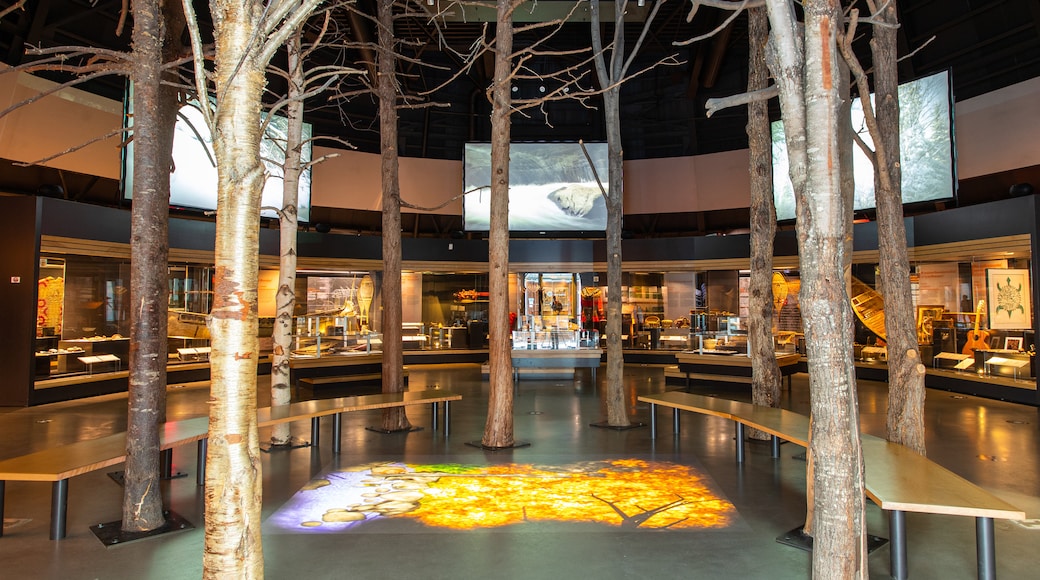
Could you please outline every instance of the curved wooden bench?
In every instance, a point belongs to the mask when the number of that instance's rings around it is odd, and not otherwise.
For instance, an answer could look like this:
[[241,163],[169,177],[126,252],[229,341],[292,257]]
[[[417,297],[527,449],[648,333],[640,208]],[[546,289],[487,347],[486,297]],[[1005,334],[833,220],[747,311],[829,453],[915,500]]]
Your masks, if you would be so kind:
[[[0,461],[0,522],[3,518],[5,481],[48,481],[52,483],[50,539],[55,540],[65,537],[68,496],[68,481],[71,477],[95,471],[124,462],[126,455],[126,433],[122,432],[95,439],[80,441]],[[208,434],[208,417],[199,417],[180,421],[168,422],[160,434],[160,447],[163,451],[192,442],[204,442]]]
[[[96,471],[125,462],[126,456],[126,432],[80,441],[0,461],[0,522],[3,518],[5,481],[48,481],[52,483],[50,539],[57,540],[65,537],[68,499],[68,482],[71,477]],[[299,402],[281,406],[257,409],[258,428],[310,418],[312,422],[312,444],[317,446],[319,419],[325,416],[333,415],[333,452],[338,454],[340,450],[341,413],[425,404],[432,404],[432,428],[437,431],[440,405],[444,405],[444,434],[449,435],[450,415],[449,402],[461,400],[462,396],[445,390],[430,389],[421,391],[405,391],[396,393],[365,395]],[[204,485],[205,461],[208,438],[208,416],[184,420],[167,422],[160,434],[160,446],[163,453],[175,447],[194,442],[198,444],[197,467],[197,484]]]
[[[986,579],[996,578],[993,518],[1020,520],[1025,518],[1024,512],[954,473],[906,447],[864,433],[861,437],[865,469],[865,494],[889,515],[891,550],[891,576],[901,580],[907,577],[905,512],[914,512],[976,517],[978,577]],[[638,396],[637,400],[651,404],[651,437],[656,438],[656,406],[673,408],[673,431],[679,433],[679,411],[687,411],[731,419],[737,424],[736,453],[738,462],[744,462],[744,425],[770,433],[773,439],[773,458],[779,457],[779,440],[783,439],[807,448],[809,435],[809,418],[795,412],[713,397],[675,391],[658,394]]]

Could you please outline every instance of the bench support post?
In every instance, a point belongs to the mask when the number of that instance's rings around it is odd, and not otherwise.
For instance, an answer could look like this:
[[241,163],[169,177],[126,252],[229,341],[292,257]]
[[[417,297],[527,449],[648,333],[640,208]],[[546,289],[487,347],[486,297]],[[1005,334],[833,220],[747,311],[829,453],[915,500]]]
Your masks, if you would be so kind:
[[3,527],[4,509],[5,485],[6,481],[0,480],[0,537],[4,536],[3,535]]
[[206,470],[206,459],[208,451],[208,438],[203,438],[198,440],[197,445],[197,486],[205,486]]
[[651,440],[656,439],[657,431],[657,404],[654,403],[650,403],[650,436]]
[[735,421],[736,433],[735,432],[736,446],[736,459],[737,463],[743,463],[745,459],[745,451],[744,447],[745,431],[744,424],[738,421]]
[[907,563],[905,517],[905,512],[898,510],[890,510],[889,515],[890,539],[890,567],[891,576],[897,580],[906,580],[908,572]]
[[311,417],[311,445],[316,448],[319,444],[320,430],[320,417]]
[[440,410],[440,404],[436,402],[431,403],[431,414],[432,418],[431,423],[431,430],[435,433],[438,429],[439,423],[438,425]]
[[680,431],[680,410],[676,407],[673,411],[673,436],[678,438]]
[[66,524],[68,489],[68,479],[63,479],[54,482],[52,486],[51,513],[50,540],[60,540],[66,536]]
[[444,434],[446,438],[449,435],[450,429],[450,401],[444,401]]
[[976,524],[977,546],[977,556],[978,578],[981,580],[995,580],[996,576],[995,559],[994,528],[994,523],[993,518],[985,517],[976,517]]
[[172,478],[172,467],[173,461],[172,457],[173,451],[171,447],[160,451],[160,478],[168,480]]
[[771,457],[775,459],[780,457],[780,444],[781,446],[780,438],[774,435],[775,436],[771,436]]
[[341,441],[342,419],[342,413],[334,413],[333,416],[333,454],[340,454],[341,450]]

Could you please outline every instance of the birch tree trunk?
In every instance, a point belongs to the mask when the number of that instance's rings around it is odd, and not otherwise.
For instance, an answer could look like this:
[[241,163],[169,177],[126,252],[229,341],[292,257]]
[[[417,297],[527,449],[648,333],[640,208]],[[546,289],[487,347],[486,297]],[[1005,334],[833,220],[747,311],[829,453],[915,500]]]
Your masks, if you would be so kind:
[[132,78],[134,85],[134,187],[131,220],[131,317],[128,402],[127,452],[121,529],[130,532],[142,532],[157,529],[165,523],[160,486],[160,425],[165,419],[165,401],[167,350],[169,177],[172,158],[173,121],[176,104],[175,95],[161,87],[161,65],[163,61],[163,15],[157,0],[135,0],[132,5],[134,24],[133,31]]
[[491,176],[491,196],[489,244],[489,404],[487,421],[481,443],[487,448],[506,448],[514,446],[513,413],[513,395],[508,296],[509,272],[509,242],[508,219],[510,124],[510,113],[513,37],[512,14],[514,6],[512,0],[497,0],[494,82],[492,89]]
[[[403,371],[401,239],[401,205],[397,143],[398,139],[397,89],[395,79],[396,64],[393,13],[394,0],[378,0],[379,45],[377,90],[379,101],[381,151],[382,211],[382,253],[383,257],[382,310],[383,353],[382,358],[382,393],[392,393],[404,390]],[[411,429],[404,407],[383,410],[381,428],[385,431],[399,431]]]
[[[283,198],[279,216],[280,244],[279,279],[276,297],[276,317],[272,334],[271,401],[272,406],[290,404],[291,398],[290,357],[296,296],[295,291],[297,262],[298,194],[300,178],[303,171],[302,159],[304,103],[301,97],[304,90],[305,78],[302,61],[302,43],[300,31],[296,30],[290,37],[286,45],[288,59],[287,125],[283,174]],[[272,427],[271,445],[285,446],[291,443],[290,423],[283,423]]]
[[813,576],[820,578],[867,578],[862,458],[852,350],[853,318],[845,286],[843,266],[848,261],[846,241],[852,223],[841,194],[840,149],[852,145],[841,140],[838,128],[843,119],[841,110],[842,94],[836,39],[842,19],[840,4],[832,0],[809,0],[805,2],[805,58],[806,182],[797,205],[797,226],[802,278],[801,299],[810,374],[810,395],[813,420],[810,447],[813,455],[814,517]]
[[920,357],[916,332],[916,319],[912,299],[901,190],[897,53],[897,0],[888,0],[876,17],[893,26],[874,26],[871,43],[874,72],[875,108],[880,134],[875,137],[875,183],[881,279],[884,285],[885,311],[885,328],[888,352],[889,392],[887,415],[887,439],[905,445],[924,455],[926,451],[924,435],[925,368]]
[[219,0],[211,4],[215,30],[215,89],[218,96],[213,139],[218,171],[218,193],[215,252],[214,303],[208,322],[212,340],[211,365],[210,429],[205,492],[205,540],[203,562],[205,578],[262,578],[263,557],[260,533],[261,519],[261,466],[256,418],[257,316],[258,250],[260,198],[266,171],[260,161],[260,103],[265,80],[265,63],[258,58],[258,38],[264,7],[262,3]]
[[[776,360],[773,337],[774,304],[772,286],[773,262],[773,244],[776,227],[776,218],[773,195],[771,156],[771,136],[767,102],[756,100],[748,104],[748,118],[750,193],[750,255],[749,322],[748,337],[752,360],[752,399],[754,404],[777,408],[780,403],[781,374]],[[748,93],[762,89],[769,85],[769,76],[766,61],[766,45],[768,37],[768,20],[764,7],[749,9],[749,64]],[[748,437],[766,440],[769,435],[757,430],[751,430]]]

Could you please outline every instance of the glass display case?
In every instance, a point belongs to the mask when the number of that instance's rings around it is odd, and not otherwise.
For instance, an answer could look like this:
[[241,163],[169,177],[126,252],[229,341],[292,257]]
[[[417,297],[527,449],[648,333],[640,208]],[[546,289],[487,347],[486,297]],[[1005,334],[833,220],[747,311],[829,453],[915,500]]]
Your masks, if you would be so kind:
[[600,340],[598,330],[576,330],[543,329],[541,330],[515,330],[512,334],[512,349],[517,350],[557,350],[598,348]]
[[295,331],[292,336],[293,342],[292,355],[296,357],[319,357],[342,354],[378,352],[382,350],[382,333],[359,331],[353,324],[356,318],[345,316],[314,315],[297,317],[295,323]]

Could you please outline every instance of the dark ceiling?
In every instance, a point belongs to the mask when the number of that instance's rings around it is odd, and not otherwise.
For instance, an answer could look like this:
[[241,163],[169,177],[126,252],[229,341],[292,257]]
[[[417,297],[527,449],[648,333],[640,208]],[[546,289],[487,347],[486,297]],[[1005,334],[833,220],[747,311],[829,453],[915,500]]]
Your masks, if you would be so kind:
[[[682,47],[674,44],[716,28],[726,16],[719,10],[702,8],[691,22],[685,22],[690,3],[670,0],[661,7],[633,71],[674,53],[681,65],[656,68],[624,84],[622,91],[622,135],[625,159],[689,156],[746,148],[745,115],[740,107],[705,118],[704,100],[744,91],[747,79],[747,19],[741,16],[712,39]],[[899,1],[901,53],[918,50],[900,64],[901,81],[951,68],[955,99],[964,100],[1040,75],[1040,0],[903,0]],[[0,54],[7,65],[25,63],[24,46],[88,45],[121,50],[129,49],[130,25],[121,37],[115,34],[122,0],[27,0],[24,7],[0,20]],[[399,151],[405,156],[461,160],[464,142],[490,140],[489,106],[484,95],[490,79],[488,58],[429,97],[443,106],[401,110]],[[408,92],[416,93],[442,85],[463,64],[461,56],[477,39],[494,33],[481,22],[447,22],[441,29],[445,45],[440,44],[425,18],[403,17],[396,22],[397,37],[412,40],[413,54],[434,67],[402,64],[402,82]],[[512,118],[512,140],[605,140],[602,110],[594,98],[587,107],[575,101],[556,102]],[[308,100],[308,120],[314,124],[316,134],[337,136],[363,151],[378,152],[377,105],[370,96],[358,96],[346,101],[331,102],[324,97]],[[674,227],[688,233],[725,230],[746,221],[746,212],[679,216],[626,216],[626,227],[635,235],[668,235]],[[316,208],[315,219],[358,230],[379,230],[379,219],[364,212]],[[545,50],[560,52],[589,45],[589,23],[570,23],[546,42]],[[451,218],[424,217],[412,217],[406,227],[418,235],[445,235],[462,227]],[[375,29],[372,22],[342,16],[336,19],[344,38],[353,41],[374,39]],[[0,167],[0,187],[18,191],[39,177],[39,172],[12,176],[10,166]],[[539,56],[530,61],[531,69],[545,76],[579,58]],[[122,99],[124,80],[111,77],[83,88],[116,99]],[[318,57],[358,64],[366,58],[360,50],[347,50]],[[545,81],[532,80],[516,83],[520,96],[534,95]],[[626,24],[626,37],[630,43],[637,39],[643,23],[637,21]],[[857,41],[857,51],[866,66],[870,65],[865,36]],[[87,178],[65,175],[62,190],[70,197],[70,180],[91,181]],[[542,36],[541,32],[517,37],[520,46]],[[358,6],[372,14],[374,0],[358,0]],[[565,3],[543,0],[540,6],[558,7]],[[276,94],[280,87],[273,81],[269,89]],[[593,87],[592,74],[582,85]],[[13,0],[2,0],[0,7],[11,5]],[[204,13],[206,3],[195,2]],[[632,6],[630,13],[646,11]],[[95,181],[89,188],[105,187]]]

